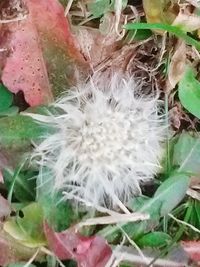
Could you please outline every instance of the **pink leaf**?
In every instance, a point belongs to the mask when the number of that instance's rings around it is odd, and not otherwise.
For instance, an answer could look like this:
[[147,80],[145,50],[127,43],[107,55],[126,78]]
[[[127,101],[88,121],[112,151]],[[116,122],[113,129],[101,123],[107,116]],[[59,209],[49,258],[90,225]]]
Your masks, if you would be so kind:
[[200,241],[185,241],[181,242],[181,244],[183,248],[187,253],[192,260],[196,262],[199,262],[200,264]]
[[0,171],[0,183],[4,183],[3,176],[1,170]]
[[9,52],[2,74],[2,82],[14,93],[23,91],[27,102],[32,106],[34,106],[49,102],[53,99],[52,88],[56,90],[64,89],[74,78],[75,69],[76,69],[78,65],[85,63],[75,43],[75,41],[70,31],[68,22],[64,15],[64,10],[58,0],[23,0],[28,13],[26,18],[17,23],[11,23],[7,24],[7,30],[3,29],[7,32],[7,48]]
[[1,218],[6,217],[10,214],[11,210],[9,202],[4,198],[0,195],[0,221],[1,219]]
[[62,232],[58,233],[54,232],[45,222],[44,226],[45,232],[49,246],[56,256],[62,260],[73,259],[77,261],[79,267],[85,267],[83,266],[92,267],[104,267],[110,257],[112,252],[111,249],[104,239],[98,236],[86,237],[82,236],[73,229],[72,228]]

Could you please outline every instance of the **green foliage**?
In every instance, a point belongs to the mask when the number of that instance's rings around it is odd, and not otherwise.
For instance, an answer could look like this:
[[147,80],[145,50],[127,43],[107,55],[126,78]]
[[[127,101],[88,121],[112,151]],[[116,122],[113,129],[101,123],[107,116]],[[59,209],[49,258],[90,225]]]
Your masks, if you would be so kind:
[[68,228],[75,218],[73,210],[69,202],[63,201],[62,196],[62,195],[58,193],[56,194],[52,194],[46,195],[42,198],[41,198],[39,202],[41,205],[43,209],[44,213],[44,217],[47,221],[50,226],[52,226],[55,231],[58,232],[65,230]]
[[200,50],[200,45],[199,41],[195,40],[195,39],[188,35],[179,27],[166,24],[158,23],[130,23],[123,26],[128,30],[141,30],[139,29],[161,30],[166,31],[174,35],[179,38],[184,40],[186,43],[186,44],[194,46],[198,49],[196,50]]
[[[88,9],[93,18],[99,18],[104,15],[108,12],[110,12],[114,11],[115,0],[94,0],[87,4]],[[127,0],[122,0],[122,7],[125,8],[128,2]]]
[[43,208],[44,216],[48,223],[55,231],[59,232],[67,229],[70,225],[75,219],[75,213],[72,208],[72,207],[69,202],[63,200],[63,196],[61,193],[55,192],[54,185],[53,174],[49,169],[45,168],[43,168],[41,172],[38,174],[37,179],[37,186],[36,184],[37,189],[36,190],[37,200]]
[[[16,263],[10,264],[6,267],[22,267],[26,266],[27,262],[20,262],[22,263]],[[28,267],[36,267],[36,265],[30,264],[29,263]]]
[[189,178],[186,174],[178,173],[172,176],[163,182],[159,188],[157,190],[154,195],[154,196],[151,201],[152,201],[152,205],[154,205],[158,202],[162,203],[161,206],[160,211],[160,215],[162,216],[166,215],[176,207],[184,197],[188,188],[189,184]]
[[3,172],[4,180],[7,189],[9,193],[9,197],[11,201],[12,197],[14,193],[14,197],[18,200],[22,202],[27,202],[34,201],[36,196],[36,180],[35,176],[37,175],[37,172],[31,171],[23,170],[22,171],[20,167],[13,172],[10,168],[5,168]]
[[193,175],[198,174],[200,174],[200,138],[198,134],[194,134],[183,132],[179,137],[178,141],[177,142],[174,146],[173,161],[173,165],[179,168],[179,171],[189,173]]
[[170,236],[167,234],[163,232],[156,232],[156,231],[144,235],[139,239],[137,240],[137,244],[142,247],[152,247],[156,248],[157,247],[161,247],[166,245],[172,240]]
[[30,145],[31,141],[35,141],[41,139],[47,134],[53,130],[51,129],[45,125],[40,124],[32,119],[31,117],[27,116],[20,115],[16,115],[14,116],[0,118],[0,147],[7,148],[17,148],[25,146]]
[[[188,223],[192,225],[198,229],[200,229],[200,202],[198,200],[194,199],[190,199],[188,202],[188,205],[191,211],[190,217],[188,219]],[[187,234],[190,240],[193,239],[199,239],[199,233],[196,232],[191,229],[187,229]]]
[[92,1],[92,2],[88,4],[88,8],[89,12],[93,15],[94,18],[97,18],[103,15],[110,10],[110,0],[99,0],[95,1]]
[[[146,213],[150,215],[150,219],[145,221],[134,223],[126,223],[120,225],[123,229],[129,236],[135,240],[137,240],[157,226],[158,226],[160,218],[166,215],[174,209],[183,199],[185,195],[189,185],[189,178],[186,174],[176,173],[164,181],[159,187],[152,198],[150,198],[143,196],[138,197],[131,200],[129,204],[129,208],[135,212],[139,212]],[[112,240],[120,231],[118,226],[110,228],[107,227],[99,233],[110,240]]]
[[199,110],[200,104],[200,84],[195,78],[195,76],[193,71],[191,68],[187,68],[183,77],[179,83],[178,89],[179,97],[181,103],[189,112],[195,116],[200,119],[200,108]]
[[13,94],[9,91],[8,90],[3,84],[0,84],[0,116],[2,111],[3,112],[7,111],[10,107],[13,101]]
[[151,35],[152,37],[152,33],[151,31],[147,29],[148,30],[144,29],[139,29],[141,30],[133,31],[129,31],[126,38],[125,42],[130,42],[134,40],[135,41],[139,41],[148,39]]
[[43,230],[43,212],[42,208],[38,203],[34,202],[23,208],[22,210],[18,211],[18,215],[16,217],[12,218],[4,224],[4,230],[17,240],[22,244],[28,247],[33,248],[41,246],[46,245],[46,239]]

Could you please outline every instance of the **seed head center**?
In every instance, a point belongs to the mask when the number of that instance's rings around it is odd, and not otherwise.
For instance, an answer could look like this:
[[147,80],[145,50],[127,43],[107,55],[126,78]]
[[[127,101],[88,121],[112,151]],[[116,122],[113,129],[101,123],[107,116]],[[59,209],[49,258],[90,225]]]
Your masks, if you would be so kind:
[[131,152],[127,149],[131,132],[131,122],[128,117],[126,119],[124,114],[119,112],[113,112],[112,114],[108,114],[103,117],[97,121],[87,121],[81,131],[80,160],[90,161],[92,163],[96,163],[98,164],[103,163],[107,164],[117,160],[119,160],[121,154],[130,154]]

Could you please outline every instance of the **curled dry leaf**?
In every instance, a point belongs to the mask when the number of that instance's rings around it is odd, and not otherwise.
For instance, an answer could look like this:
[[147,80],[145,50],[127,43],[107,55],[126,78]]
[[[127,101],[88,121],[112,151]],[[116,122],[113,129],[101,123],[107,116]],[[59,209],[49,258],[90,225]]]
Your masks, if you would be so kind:
[[180,26],[184,31],[189,32],[197,30],[200,28],[200,16],[193,14],[190,13],[186,10],[181,10],[178,15],[173,22],[173,25],[178,26]]
[[178,83],[181,79],[184,73],[186,65],[186,46],[184,41],[180,40],[178,40],[178,42],[175,48],[175,53],[173,54],[169,68],[168,74],[167,87],[168,91],[171,91]]
[[104,267],[109,259],[112,253],[111,249],[105,240],[98,236],[86,237],[82,236],[73,229],[72,228],[65,231],[59,233],[55,232],[51,229],[47,223],[44,223],[44,228],[46,236],[49,246],[51,249],[59,259],[64,260],[69,259],[73,259],[77,261],[78,267],[82,267],[86,266],[89,267]]
[[200,2],[199,4],[198,0],[187,0],[185,1],[189,3],[195,7],[199,8],[200,6]]
[[12,92],[16,93],[20,90],[24,92],[26,101],[32,106],[38,105],[43,103],[47,103],[53,99],[51,89],[53,88],[57,91],[65,89],[75,81],[76,66],[83,66],[85,63],[76,45],[67,21],[64,15],[64,10],[58,0],[42,0],[38,1],[30,0],[22,0],[27,9],[27,17],[16,23],[9,23],[4,26],[4,30],[6,38],[6,48],[9,53],[2,72],[2,79],[4,83]]

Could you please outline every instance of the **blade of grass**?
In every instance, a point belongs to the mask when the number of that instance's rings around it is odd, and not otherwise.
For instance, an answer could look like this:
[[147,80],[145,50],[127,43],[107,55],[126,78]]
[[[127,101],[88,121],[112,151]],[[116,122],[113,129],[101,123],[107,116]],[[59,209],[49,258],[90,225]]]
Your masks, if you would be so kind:
[[[171,243],[164,249],[163,250],[155,259],[154,257],[154,260],[150,262],[150,264],[146,267],[151,267],[156,261],[157,259],[161,258],[166,255],[177,241],[179,241],[179,240],[183,234],[184,233],[185,225],[181,224],[179,229],[177,233],[175,235]],[[189,220],[192,212],[192,205],[189,205],[187,209],[186,213],[184,217],[184,222],[186,222],[186,224]]]
[[198,50],[200,51],[200,42],[196,40],[183,31],[180,27],[166,24],[158,23],[130,23],[123,26],[128,30],[138,30],[142,29],[151,30],[161,30],[166,31],[170,33],[175,35],[177,37],[183,39],[186,43],[186,44],[194,46]]
[[12,197],[14,189],[15,184],[17,180],[18,176],[22,169],[25,163],[25,161],[23,161],[16,169],[13,176],[13,180],[10,188],[8,194],[8,198],[7,198],[10,203],[12,202]]

